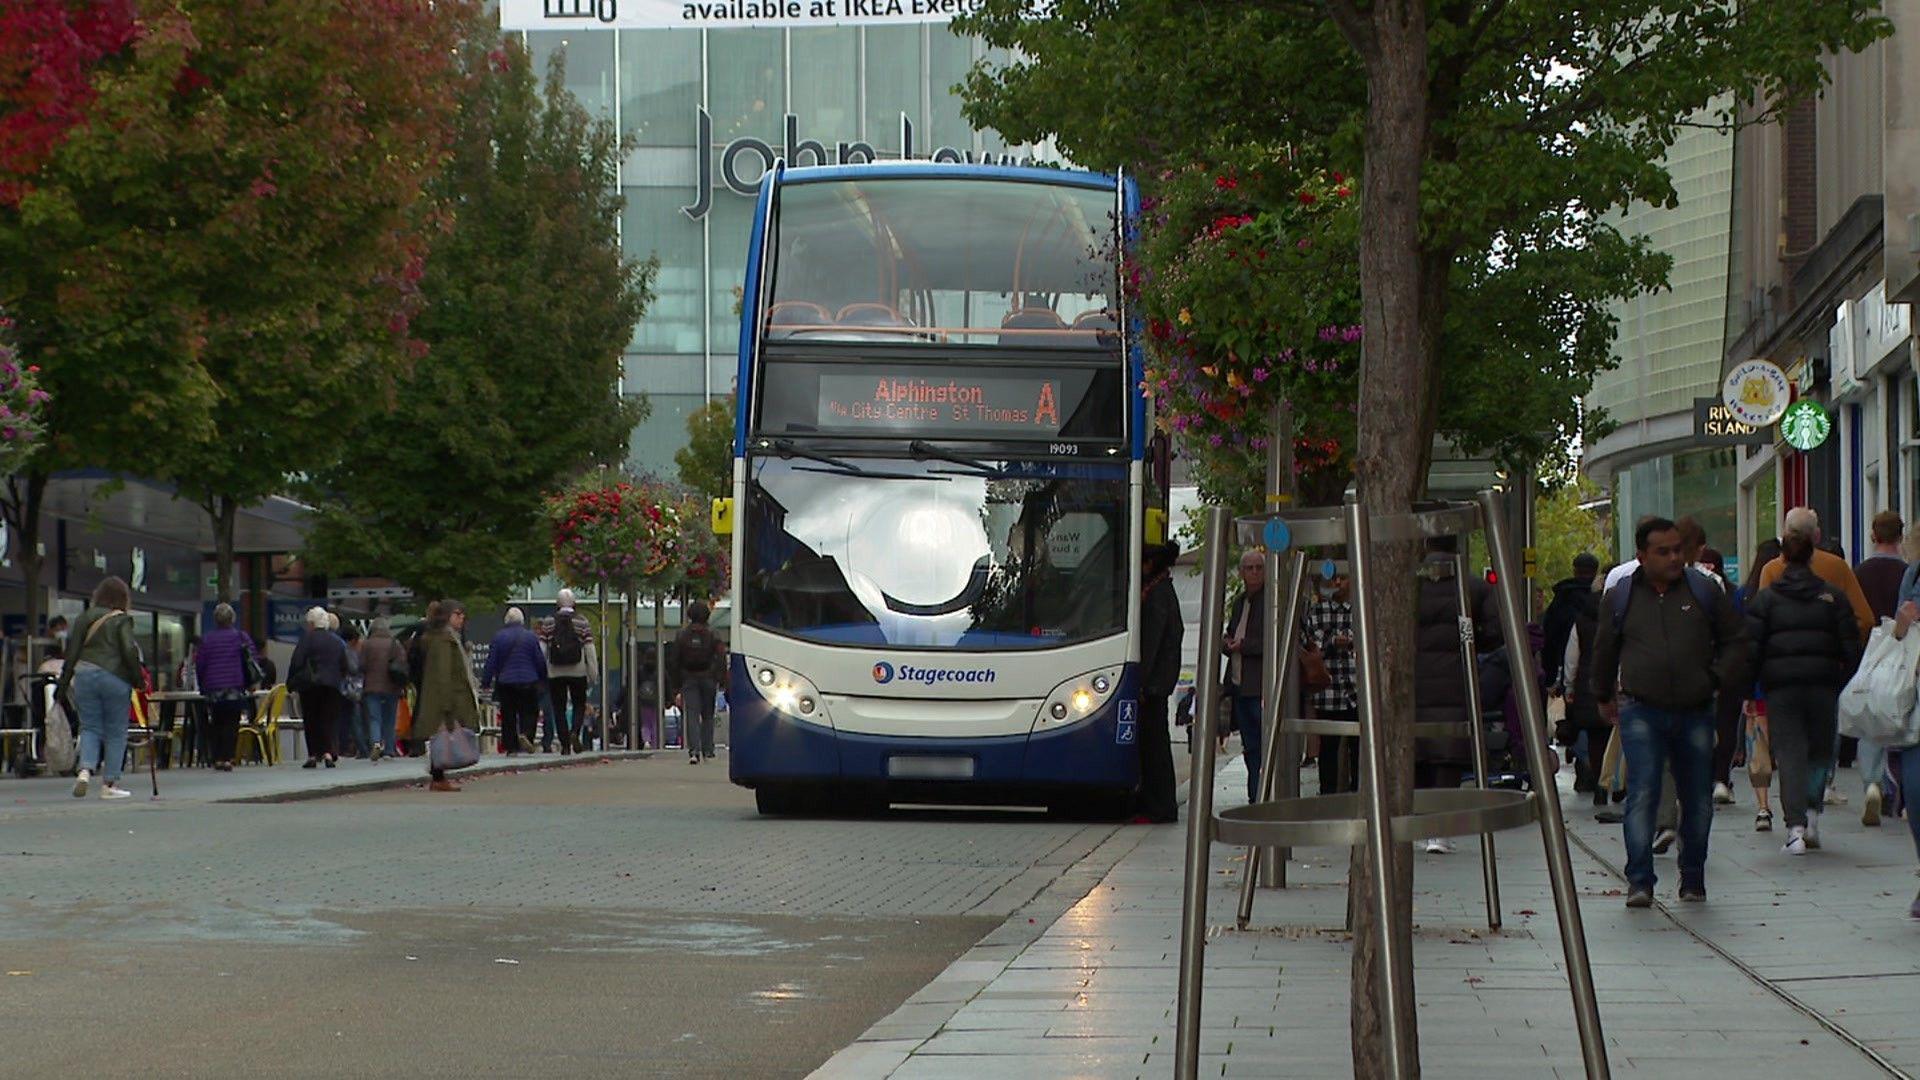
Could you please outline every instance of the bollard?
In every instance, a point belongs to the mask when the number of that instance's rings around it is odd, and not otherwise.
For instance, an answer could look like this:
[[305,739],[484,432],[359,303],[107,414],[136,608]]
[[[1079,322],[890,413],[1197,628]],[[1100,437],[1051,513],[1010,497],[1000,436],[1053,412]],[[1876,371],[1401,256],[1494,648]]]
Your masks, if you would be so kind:
[[1189,787],[1187,841],[1181,929],[1181,944],[1177,1007],[1177,1040],[1175,1069],[1177,1080],[1197,1080],[1207,905],[1207,889],[1212,841],[1212,800],[1216,750],[1215,728],[1220,684],[1218,657],[1223,636],[1222,610],[1228,542],[1226,510],[1218,505],[1208,508],[1200,622],[1199,654],[1203,659],[1196,673],[1196,698]]

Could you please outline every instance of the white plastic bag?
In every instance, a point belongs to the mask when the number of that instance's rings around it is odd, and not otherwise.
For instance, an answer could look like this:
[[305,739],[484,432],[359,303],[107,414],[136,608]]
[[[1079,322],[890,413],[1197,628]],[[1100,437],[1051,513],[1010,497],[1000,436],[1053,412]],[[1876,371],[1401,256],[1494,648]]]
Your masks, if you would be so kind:
[[1913,724],[1916,701],[1916,670],[1920,665],[1920,633],[1909,633],[1904,640],[1894,639],[1891,619],[1885,619],[1874,629],[1865,648],[1858,670],[1841,693],[1839,704],[1839,729],[1843,734],[1866,739],[1882,745],[1905,745],[1913,741],[1906,734]]

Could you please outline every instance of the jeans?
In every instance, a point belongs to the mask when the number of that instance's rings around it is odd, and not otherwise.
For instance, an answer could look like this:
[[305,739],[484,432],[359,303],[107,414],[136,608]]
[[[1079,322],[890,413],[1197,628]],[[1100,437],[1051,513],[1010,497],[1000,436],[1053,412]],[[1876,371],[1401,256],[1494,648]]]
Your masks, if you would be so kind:
[[1671,767],[1679,804],[1679,867],[1682,887],[1703,887],[1712,817],[1712,771],[1716,716],[1711,708],[1666,709],[1628,698],[1622,702],[1619,725],[1628,781],[1623,826],[1627,860],[1626,872],[1630,887],[1651,890],[1657,881],[1651,848],[1663,774]]
[[1836,745],[1838,687],[1814,684],[1768,688],[1769,733],[1788,827],[1805,826],[1809,809],[1817,813],[1823,805],[1827,782],[1833,771]]
[[1865,738],[1861,738],[1858,743],[1858,754],[1857,758],[1863,789],[1869,785],[1878,785],[1885,789],[1890,775],[1888,768],[1888,749]]
[[1920,747],[1902,748],[1898,756],[1899,784],[1907,810],[1906,818],[1916,847],[1916,853],[1920,856],[1920,804],[1915,801],[1920,795]]
[[1258,696],[1246,697],[1236,695],[1231,698],[1231,708],[1234,725],[1241,737],[1248,778],[1248,803],[1252,804],[1258,801],[1263,748],[1261,700]]
[[709,676],[695,675],[687,678],[682,687],[683,708],[682,712],[683,744],[691,755],[697,752],[709,758],[714,756],[714,716],[717,685]]
[[376,741],[376,727],[370,710],[368,709],[363,691],[361,700],[342,698],[342,708],[355,748],[356,755],[370,756],[372,744]]
[[72,686],[72,696],[79,715],[80,733],[78,768],[91,771],[98,763],[107,783],[112,784],[120,779],[126,751],[132,688],[126,681],[103,669],[95,667],[77,671]]
[[370,738],[388,753],[395,753],[396,732],[399,698],[399,694],[380,692],[366,692],[361,703],[366,715]]
[[[1358,739],[1354,736],[1321,735],[1318,759],[1318,770],[1320,781],[1320,795],[1357,792]],[[1352,721],[1358,720],[1357,710],[1319,710],[1321,719]]]

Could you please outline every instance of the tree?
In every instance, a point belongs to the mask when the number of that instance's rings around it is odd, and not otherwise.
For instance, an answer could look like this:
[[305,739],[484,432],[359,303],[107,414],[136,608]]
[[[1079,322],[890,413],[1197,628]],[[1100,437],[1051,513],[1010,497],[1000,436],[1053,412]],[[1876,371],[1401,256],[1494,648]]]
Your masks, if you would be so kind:
[[[1052,133],[1069,156],[1086,163],[1178,160],[1201,131],[1230,142],[1286,146],[1310,160],[1359,162],[1358,288],[1363,336],[1357,394],[1356,476],[1361,504],[1372,513],[1404,512],[1421,493],[1447,387],[1511,353],[1496,331],[1504,327],[1531,339],[1543,331],[1512,321],[1512,308],[1465,300],[1474,284],[1500,281],[1508,298],[1541,302],[1573,331],[1575,345],[1612,334],[1608,319],[1591,317],[1594,298],[1618,293],[1635,269],[1605,216],[1635,199],[1671,205],[1675,193],[1661,159],[1682,124],[1731,124],[1751,104],[1759,117],[1824,85],[1823,51],[1861,48],[1890,31],[1874,0],[1837,0],[1816,4],[1698,4],[1676,0],[1616,0],[1576,6],[1541,0],[1270,0],[1229,4],[1165,0],[988,0],[982,13],[959,24],[1024,57],[999,74],[980,68],[969,78],[969,115],[1021,140]],[[1417,544],[1380,544],[1375,569],[1388,808],[1405,814],[1412,801],[1412,661]],[[1351,983],[1353,1068],[1362,1077],[1386,1072],[1373,911],[1359,907]],[[1391,845],[1386,866],[1403,918],[1385,930],[1411,949],[1411,862]],[[1465,366],[1443,346],[1448,326],[1461,315],[1483,329]],[[1395,1008],[1415,1073],[1418,1059],[1413,1002]],[[1531,401],[1543,385],[1528,377],[1504,382],[1515,406]],[[1362,896],[1372,888],[1368,859],[1355,857],[1350,880]]]
[[126,48],[136,36],[132,0],[12,0],[0,13],[0,204],[15,206],[31,188],[31,180],[70,129],[81,122],[96,96],[91,74],[94,65]]
[[1582,473],[1565,484],[1541,496],[1535,503],[1534,544],[1537,573],[1536,585],[1547,586],[1571,574],[1572,559],[1583,552],[1594,554],[1604,567],[1614,560],[1613,539],[1605,517],[1585,507],[1605,500],[1607,494]]
[[[28,581],[41,581],[43,558],[37,545],[46,485],[54,470],[77,467],[143,472],[157,450],[198,436],[210,426],[215,390],[198,360],[202,341],[190,255],[178,237],[193,223],[177,214],[178,176],[155,157],[161,123],[174,109],[193,31],[180,13],[159,9],[127,33],[81,32],[79,16],[53,33],[44,17],[62,4],[9,5],[5,53],[46,60],[49,40],[60,39],[66,55],[33,70],[25,86],[0,79],[0,111],[17,137],[4,168],[8,196],[0,199],[0,310],[14,321],[11,335],[21,361],[36,370],[47,393],[40,447],[8,478],[0,507],[20,544],[17,553]],[[37,627],[42,592],[32,587],[25,598],[28,624]],[[81,56],[95,57],[82,87],[71,69]],[[48,120],[45,82],[50,78],[61,86]],[[13,37],[36,12],[43,19],[24,37]],[[95,19],[113,13],[114,4],[91,5]]]
[[452,156],[427,193],[450,216],[419,281],[424,306],[412,329],[428,350],[424,361],[396,374],[392,404],[363,394],[338,458],[313,484],[318,515],[308,543],[315,564],[341,572],[381,573],[426,594],[498,599],[553,567],[541,506],[545,493],[593,467],[623,459],[631,429],[646,415],[644,398],[622,398],[618,390],[623,352],[647,304],[654,265],[624,259],[619,245],[616,170],[622,146],[610,124],[596,120],[566,91],[559,62],[550,71],[543,91],[520,44],[475,21],[463,46]]
[[686,420],[688,443],[673,454],[681,485],[710,498],[724,498],[732,494],[732,446],[735,423],[733,398],[729,396],[715,399],[690,413]]
[[208,512],[215,538],[218,596],[232,598],[233,525],[239,508],[290,488],[292,479],[332,465],[347,429],[342,416],[351,405],[387,402],[396,379],[425,350],[410,334],[431,226],[422,190],[444,161],[453,116],[452,51],[471,4],[381,0],[175,0],[170,6],[188,19],[192,37],[175,79],[175,92],[146,117],[153,138],[143,161],[171,178],[162,205],[181,227],[168,241],[183,252],[201,364],[216,388],[213,423],[159,449],[151,469]]

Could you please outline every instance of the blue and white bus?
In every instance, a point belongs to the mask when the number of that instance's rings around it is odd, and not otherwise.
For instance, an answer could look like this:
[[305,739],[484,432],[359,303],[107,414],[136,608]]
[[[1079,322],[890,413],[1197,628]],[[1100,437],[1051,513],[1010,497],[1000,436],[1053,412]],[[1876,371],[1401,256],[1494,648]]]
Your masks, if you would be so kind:
[[729,694],[731,780],[754,789],[763,814],[875,808],[894,802],[1041,805],[1076,814],[1121,814],[1138,777],[1136,672],[1146,416],[1139,356],[1122,302],[1119,249],[1138,202],[1131,182],[1088,173],[1028,168],[905,163],[774,169],[762,183],[743,300],[734,469],[734,617]]

